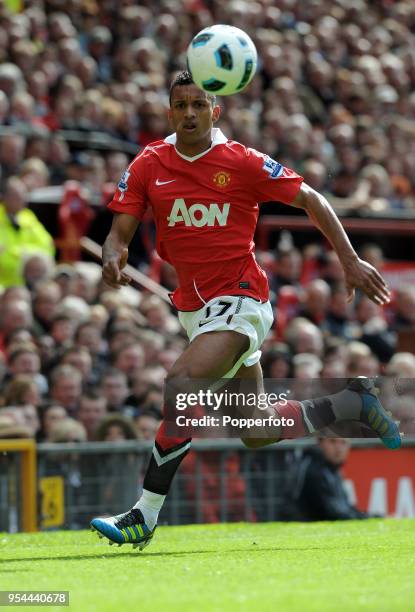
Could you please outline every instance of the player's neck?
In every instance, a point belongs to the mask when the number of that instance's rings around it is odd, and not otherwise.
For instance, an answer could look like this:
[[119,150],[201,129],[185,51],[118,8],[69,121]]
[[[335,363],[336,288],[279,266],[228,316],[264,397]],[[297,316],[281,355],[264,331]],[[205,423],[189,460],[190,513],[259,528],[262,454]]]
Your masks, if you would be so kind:
[[195,143],[186,143],[177,139],[175,147],[178,152],[188,157],[193,157],[198,155],[206,151],[211,147],[212,143],[212,138],[210,134],[207,138],[202,141],[199,141]]

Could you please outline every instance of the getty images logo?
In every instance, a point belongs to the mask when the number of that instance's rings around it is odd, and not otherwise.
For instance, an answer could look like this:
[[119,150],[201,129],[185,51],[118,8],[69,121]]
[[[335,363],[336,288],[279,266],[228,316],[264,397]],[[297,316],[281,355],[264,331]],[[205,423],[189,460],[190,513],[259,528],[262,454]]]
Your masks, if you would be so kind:
[[175,200],[170,214],[167,218],[169,227],[174,227],[176,223],[183,222],[187,226],[201,227],[208,226],[212,227],[213,225],[226,226],[231,203],[224,203],[221,210],[217,203],[212,203],[207,206],[200,203],[196,203],[187,208],[184,199],[179,198]]

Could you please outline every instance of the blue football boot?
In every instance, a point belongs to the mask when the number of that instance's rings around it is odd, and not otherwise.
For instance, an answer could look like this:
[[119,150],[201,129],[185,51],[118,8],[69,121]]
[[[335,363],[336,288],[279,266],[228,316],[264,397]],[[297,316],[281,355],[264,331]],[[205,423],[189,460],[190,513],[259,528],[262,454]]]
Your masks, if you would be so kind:
[[134,508],[122,514],[110,517],[102,518],[94,518],[90,524],[92,531],[97,531],[99,536],[108,538],[110,546],[115,543],[120,546],[123,544],[132,544],[134,548],[142,549],[149,545],[153,537],[156,527],[151,531],[146,524],[142,513],[138,508]]
[[401,437],[397,423],[392,419],[392,414],[384,409],[376,394],[377,390],[373,379],[363,377],[359,377],[350,381],[346,387],[350,390],[359,393],[362,400],[362,407],[360,417],[360,421],[366,425],[379,436],[384,445],[390,449],[398,449],[401,445]]

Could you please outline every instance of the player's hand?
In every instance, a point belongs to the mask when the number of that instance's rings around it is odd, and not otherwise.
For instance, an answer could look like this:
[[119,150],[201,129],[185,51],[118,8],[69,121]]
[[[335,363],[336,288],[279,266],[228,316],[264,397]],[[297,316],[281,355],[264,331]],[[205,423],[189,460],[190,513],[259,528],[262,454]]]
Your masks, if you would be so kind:
[[102,276],[105,284],[113,288],[118,289],[122,286],[128,285],[131,281],[130,277],[122,271],[127,262],[128,256],[128,249],[126,248],[122,250],[122,251],[118,259],[111,259],[103,265]]
[[388,287],[385,281],[379,272],[369,263],[358,258],[357,260],[344,266],[345,279],[348,295],[348,301],[351,302],[354,296],[354,292],[356,288],[362,291],[374,302],[379,305],[389,304],[391,295]]

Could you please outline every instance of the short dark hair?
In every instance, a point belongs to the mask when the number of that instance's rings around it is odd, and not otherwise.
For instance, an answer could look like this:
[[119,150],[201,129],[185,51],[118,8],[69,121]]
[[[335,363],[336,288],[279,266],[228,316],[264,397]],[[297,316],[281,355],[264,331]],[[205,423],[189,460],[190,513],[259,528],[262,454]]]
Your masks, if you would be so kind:
[[117,368],[113,367],[108,367],[102,374],[100,378],[100,385],[102,386],[103,381],[108,378],[121,378],[121,377],[127,381],[127,375],[121,370]]
[[122,430],[126,439],[129,440],[133,440],[137,439],[137,434],[136,434],[133,422],[129,419],[120,414],[113,414],[108,416],[102,421],[98,427],[95,435],[95,439],[99,441],[103,441],[107,435],[110,427],[114,425],[118,425]]
[[80,399],[80,401],[85,400],[95,401],[98,400],[105,400],[106,402],[105,398],[100,391],[99,387],[94,386],[90,386],[82,392]]
[[[171,106],[172,94],[175,87],[180,86],[185,86],[195,84],[195,83],[191,74],[189,71],[185,70],[177,74],[173,80],[170,86],[169,95],[169,102]],[[206,96],[211,102],[212,106],[215,106],[216,102],[216,96],[206,92]]]
[[162,416],[160,412],[156,409],[152,407],[148,407],[146,408],[138,411],[134,418],[135,421],[141,417],[151,417],[158,421],[162,421]]

